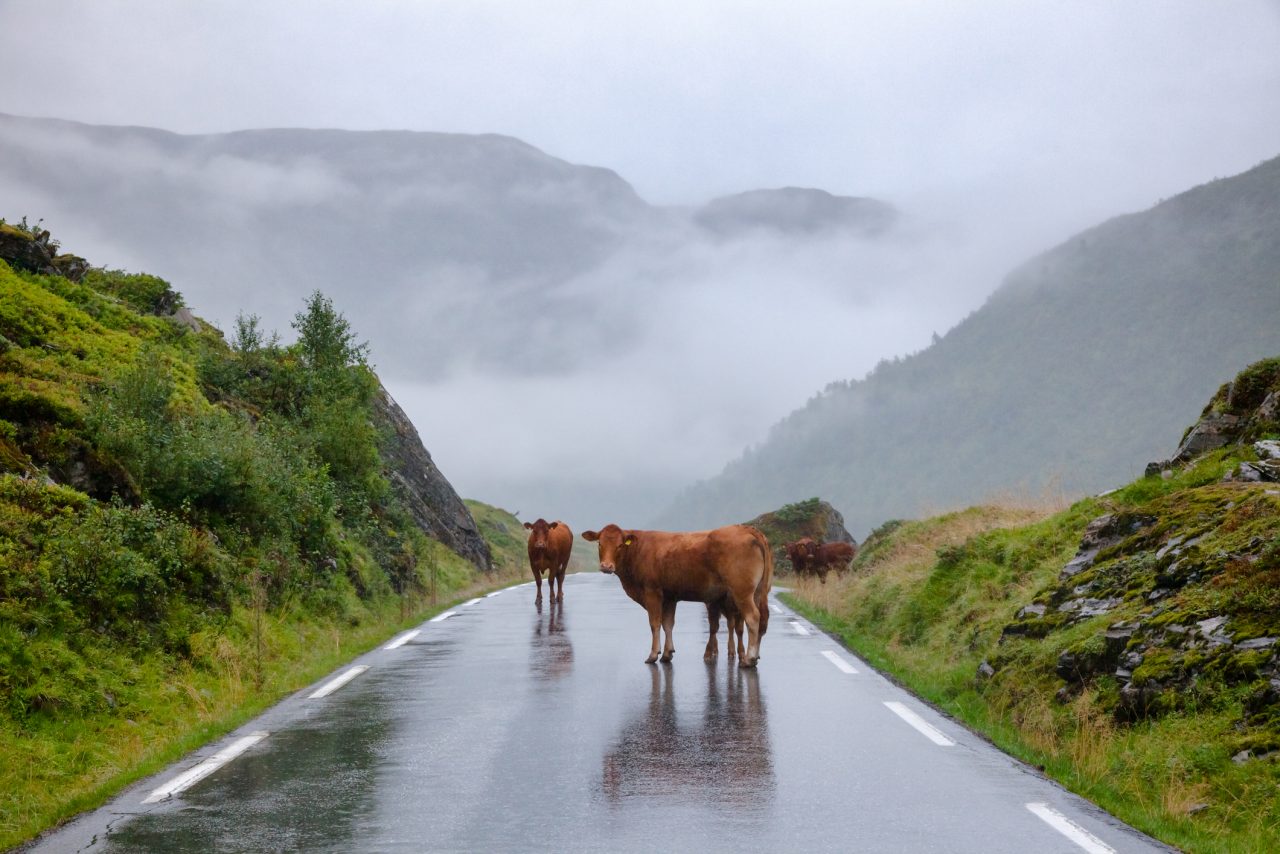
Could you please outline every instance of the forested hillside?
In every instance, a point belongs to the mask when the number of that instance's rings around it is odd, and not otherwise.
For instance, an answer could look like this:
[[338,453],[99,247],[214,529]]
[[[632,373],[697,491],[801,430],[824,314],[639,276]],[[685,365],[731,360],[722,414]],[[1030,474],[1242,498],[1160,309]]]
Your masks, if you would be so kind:
[[722,475],[689,488],[659,520],[666,525],[693,528],[739,519],[817,493],[837,506],[858,538],[887,518],[906,517],[1012,492],[1039,493],[1047,488],[1078,495],[1124,482],[1161,454],[1169,437],[1192,418],[1203,400],[1242,365],[1280,350],[1280,158],[1238,176],[1197,187],[1142,213],[1119,217],[1085,232],[1016,269],[983,307],[923,352],[882,364],[864,380],[834,383],[772,429],[766,441],[726,467]]
[[0,222],[0,809],[0,847],[21,839],[303,684],[489,572],[491,554],[474,521],[364,361],[365,346],[330,300],[317,291],[298,308],[295,343],[286,345],[251,318],[242,318],[230,341],[184,308],[181,296],[159,277],[94,268],[82,259],[59,252],[47,230]]

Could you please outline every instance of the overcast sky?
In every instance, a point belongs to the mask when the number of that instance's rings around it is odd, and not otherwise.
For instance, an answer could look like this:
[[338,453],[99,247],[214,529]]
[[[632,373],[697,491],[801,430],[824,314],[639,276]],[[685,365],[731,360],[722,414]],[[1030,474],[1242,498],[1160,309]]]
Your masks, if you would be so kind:
[[[679,481],[707,477],[828,380],[859,377],[881,358],[917,349],[982,302],[1010,267],[1082,228],[1280,154],[1280,0],[920,2],[560,2],[269,2],[0,0],[0,112],[201,132],[284,126],[494,132],[516,136],[560,158],[615,169],[651,203],[684,205],[751,188],[796,185],[889,200],[916,222],[952,235],[928,244],[926,261],[859,256],[861,249],[827,245],[801,258],[786,250],[690,263],[717,282],[700,293],[749,300],[807,276],[803,312],[843,320],[809,355],[761,358],[758,344],[698,339],[698,325],[675,323],[621,368],[645,400],[670,395],[662,426],[632,417],[592,427],[589,401],[546,428],[512,423],[480,442],[476,432],[550,394],[587,401],[610,376],[583,372],[531,382],[489,374],[441,385],[395,385],[445,472],[469,493],[501,503],[539,500],[535,492],[502,495],[504,470],[537,481],[545,469],[518,463],[545,452],[566,459],[631,447],[627,465],[663,475],[646,487],[656,497]],[[894,269],[892,294],[830,296],[840,264]],[[803,323],[778,326],[800,350]],[[570,481],[589,481],[599,462],[572,470]],[[698,395],[721,377],[727,389]],[[466,412],[442,424],[438,412]]]

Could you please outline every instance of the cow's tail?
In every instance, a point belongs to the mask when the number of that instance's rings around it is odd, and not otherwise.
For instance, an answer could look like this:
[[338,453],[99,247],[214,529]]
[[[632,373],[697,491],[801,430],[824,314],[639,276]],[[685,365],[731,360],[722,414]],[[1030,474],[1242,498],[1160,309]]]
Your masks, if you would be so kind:
[[766,536],[759,530],[750,526],[746,526],[752,535],[754,545],[761,555],[764,568],[757,586],[754,598],[760,613],[760,633],[762,637],[766,631],[769,617],[768,598],[771,589],[774,570],[774,557]]

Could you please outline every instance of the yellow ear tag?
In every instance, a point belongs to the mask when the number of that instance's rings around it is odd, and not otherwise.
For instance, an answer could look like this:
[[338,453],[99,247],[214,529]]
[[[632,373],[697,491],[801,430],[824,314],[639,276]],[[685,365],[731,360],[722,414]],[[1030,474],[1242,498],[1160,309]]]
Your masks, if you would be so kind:
[[623,546],[628,546],[633,543],[633,539],[629,537],[624,540]]

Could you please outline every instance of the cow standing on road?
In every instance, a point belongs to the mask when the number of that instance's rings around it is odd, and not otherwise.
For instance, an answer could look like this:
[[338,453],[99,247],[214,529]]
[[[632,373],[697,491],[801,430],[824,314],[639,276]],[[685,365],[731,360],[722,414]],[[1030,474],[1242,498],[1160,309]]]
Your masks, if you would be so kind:
[[[622,529],[613,523],[598,531],[585,531],[582,538],[598,543],[601,572],[617,575],[627,595],[647,610],[651,631],[651,650],[646,663],[658,661],[660,627],[666,634],[660,660],[669,663],[675,651],[672,636],[676,604],[680,601],[697,601],[712,606],[730,600],[745,625],[749,643],[738,661],[741,667],[754,667],[759,657],[760,639],[768,627],[767,595],[772,582],[773,560],[768,541],[761,532],[747,525],[734,525],[709,531],[682,533]],[[709,640],[708,653],[714,648]],[[718,629],[719,614],[714,623]]]
[[565,573],[572,547],[573,535],[566,523],[558,521],[549,523],[541,518],[532,523],[524,522],[524,527],[530,531],[527,547],[530,565],[537,588],[535,603],[542,603],[542,572],[547,574],[549,601],[563,603],[563,586]]

